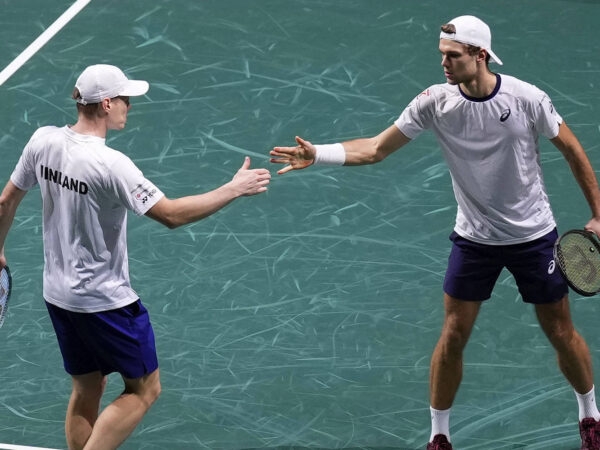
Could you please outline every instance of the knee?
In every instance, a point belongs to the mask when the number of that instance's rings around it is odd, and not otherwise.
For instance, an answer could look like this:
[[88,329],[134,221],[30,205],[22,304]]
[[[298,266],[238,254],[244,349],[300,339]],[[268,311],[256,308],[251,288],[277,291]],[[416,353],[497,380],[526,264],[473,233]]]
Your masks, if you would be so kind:
[[148,408],[158,399],[161,393],[162,389],[160,378],[157,376],[151,379],[144,387],[144,389],[139,393],[142,399]]
[[77,401],[81,400],[85,402],[89,401],[92,399],[99,402],[104,392],[107,382],[107,377],[95,373],[91,374],[87,374],[82,376],[73,376],[72,392],[71,396],[73,401]]
[[571,324],[566,324],[559,322],[557,322],[548,327],[544,331],[552,345],[556,348],[569,347],[573,342],[577,340],[579,335]]
[[154,372],[139,379],[125,379],[125,389],[123,393],[137,396],[147,409],[157,400],[161,393],[161,384],[158,369]]
[[152,377],[145,390],[144,391],[144,400],[148,405],[149,408],[159,397],[161,393],[162,389],[160,378],[157,373],[156,376]]
[[444,321],[439,344],[445,353],[460,355],[466,346],[468,341],[482,302],[471,302],[460,300],[445,294],[444,298],[445,312]]
[[162,390],[162,387],[160,381],[158,379],[152,388],[150,394],[151,402],[153,403],[158,399],[161,394]]
[[468,341],[470,334],[470,330],[451,322],[444,325],[440,339],[440,343],[447,353],[461,353],[464,349]]
[[561,301],[555,303],[536,305],[536,313],[540,325],[544,333],[554,347],[565,346],[581,338],[575,329],[571,318],[568,299],[566,295]]

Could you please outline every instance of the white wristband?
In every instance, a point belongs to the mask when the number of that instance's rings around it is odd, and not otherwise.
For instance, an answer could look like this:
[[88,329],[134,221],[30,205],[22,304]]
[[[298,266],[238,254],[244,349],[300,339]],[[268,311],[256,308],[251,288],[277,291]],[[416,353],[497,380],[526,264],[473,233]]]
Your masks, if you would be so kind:
[[341,143],[334,143],[336,144],[315,145],[316,152],[314,160],[314,165],[342,165],[345,163],[346,155],[344,147]]

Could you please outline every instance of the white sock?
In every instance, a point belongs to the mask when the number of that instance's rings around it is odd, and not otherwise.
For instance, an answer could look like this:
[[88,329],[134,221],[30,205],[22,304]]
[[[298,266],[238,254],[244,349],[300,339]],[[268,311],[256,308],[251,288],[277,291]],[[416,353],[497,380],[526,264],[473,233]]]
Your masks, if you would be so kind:
[[585,418],[593,418],[598,421],[600,418],[600,413],[597,407],[595,399],[595,389],[596,388],[592,387],[591,391],[586,394],[580,394],[575,391],[576,397],[578,402],[579,410],[579,422]]
[[450,442],[449,423],[450,409],[444,410],[437,410],[431,407],[430,406],[432,428],[430,437],[429,442],[432,442],[435,435],[440,434],[445,435]]

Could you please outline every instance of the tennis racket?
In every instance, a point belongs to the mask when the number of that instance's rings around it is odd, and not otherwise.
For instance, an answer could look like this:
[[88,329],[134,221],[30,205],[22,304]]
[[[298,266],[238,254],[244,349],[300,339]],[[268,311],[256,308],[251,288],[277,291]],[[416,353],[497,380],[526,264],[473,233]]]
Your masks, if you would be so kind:
[[556,242],[554,246],[554,258],[560,270],[570,287],[579,294],[585,296],[592,296],[600,292],[600,244],[594,233],[584,230],[570,230],[561,235]]
[[10,298],[12,287],[12,279],[10,271],[7,265],[0,272],[0,328],[3,324],[6,316],[8,302]]

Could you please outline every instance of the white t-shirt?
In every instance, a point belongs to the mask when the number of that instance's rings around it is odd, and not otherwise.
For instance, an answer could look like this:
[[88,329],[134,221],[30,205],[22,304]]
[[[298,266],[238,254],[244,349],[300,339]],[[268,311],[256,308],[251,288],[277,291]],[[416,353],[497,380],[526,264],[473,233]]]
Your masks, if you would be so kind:
[[145,214],[164,194],[150,182],[127,156],[106,146],[103,138],[75,133],[67,126],[60,128],[50,126],[37,129],[26,146],[10,179],[21,190],[28,190],[39,183],[43,202],[43,232],[45,261],[43,283],[43,294],[46,301],[61,308],[77,312],[95,312],[115,309],[136,301],[138,297],[130,285],[126,236],[128,208],[139,215]]
[[450,171],[455,196],[458,204],[455,229],[458,234],[473,241],[493,245],[514,244],[531,241],[549,232],[556,226],[542,176],[538,140],[540,135],[551,139],[557,136],[562,119],[545,93],[536,87],[510,76],[498,75],[496,89],[488,98],[478,99],[465,96],[457,85],[441,84],[432,86],[415,98],[402,113],[395,123],[399,130],[412,140],[426,129],[431,129],[437,137]]

